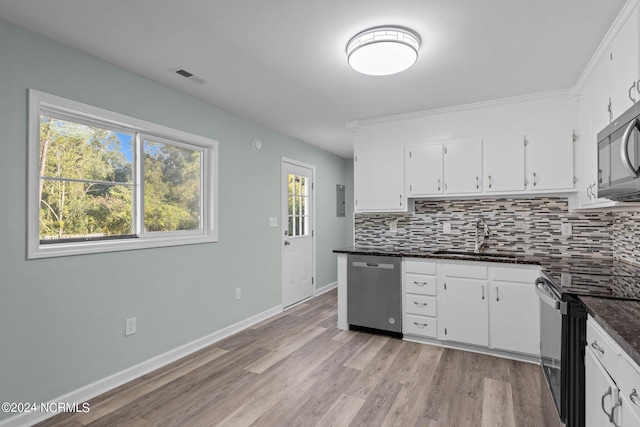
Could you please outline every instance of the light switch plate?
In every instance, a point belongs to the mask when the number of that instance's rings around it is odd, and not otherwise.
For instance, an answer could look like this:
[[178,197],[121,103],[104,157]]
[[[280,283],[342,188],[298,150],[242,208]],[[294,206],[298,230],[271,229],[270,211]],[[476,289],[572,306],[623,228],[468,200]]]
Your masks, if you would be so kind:
[[449,222],[444,222],[443,225],[443,234],[450,234],[451,232],[451,223]]
[[272,228],[278,227],[278,218],[276,217],[269,217],[269,227]]
[[389,231],[392,233],[397,233],[397,221],[390,221],[389,224]]
[[561,229],[563,237],[564,236],[571,236],[572,234],[572,227],[571,223],[562,223]]

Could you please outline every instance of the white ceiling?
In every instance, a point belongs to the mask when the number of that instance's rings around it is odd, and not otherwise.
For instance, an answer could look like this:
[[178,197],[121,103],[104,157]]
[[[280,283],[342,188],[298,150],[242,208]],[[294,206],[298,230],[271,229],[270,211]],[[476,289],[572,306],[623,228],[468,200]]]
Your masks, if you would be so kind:
[[[0,0],[0,17],[202,99],[230,111],[344,157],[352,156],[352,139],[344,124],[348,121],[406,113],[572,87],[626,1],[618,0],[317,0]],[[417,30],[423,41],[418,62],[406,72],[394,76],[376,77],[361,75],[347,67],[344,47],[351,37],[362,30],[379,25],[401,25]],[[171,72],[180,66],[208,80],[200,86]]]

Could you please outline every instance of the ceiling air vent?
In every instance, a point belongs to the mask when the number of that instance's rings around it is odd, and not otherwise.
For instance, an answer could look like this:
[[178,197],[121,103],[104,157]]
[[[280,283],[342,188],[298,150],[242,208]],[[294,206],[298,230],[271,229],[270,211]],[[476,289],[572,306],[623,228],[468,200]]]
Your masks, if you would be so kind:
[[205,79],[182,68],[179,68],[174,70],[175,73],[186,78],[195,82],[201,84],[205,83],[207,81]]

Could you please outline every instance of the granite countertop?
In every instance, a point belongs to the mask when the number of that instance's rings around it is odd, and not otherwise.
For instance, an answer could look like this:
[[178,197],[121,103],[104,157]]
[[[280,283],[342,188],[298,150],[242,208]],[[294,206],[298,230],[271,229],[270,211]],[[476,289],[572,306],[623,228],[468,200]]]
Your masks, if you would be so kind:
[[585,304],[587,311],[598,323],[631,358],[640,366],[640,301],[630,301],[607,298],[580,296],[580,300]]
[[[493,252],[489,253],[475,254],[465,251],[424,249],[424,251],[413,251],[400,248],[381,248],[352,247],[341,249],[337,249],[332,252],[344,254],[440,259],[539,265],[546,271],[560,272],[581,270],[588,274],[591,268],[601,269],[607,267],[611,267],[612,259],[604,257],[573,257],[551,256],[547,254],[537,254],[525,255]],[[579,295],[585,305],[588,312],[633,360],[640,366],[640,301],[634,301],[619,299]],[[638,266],[633,265],[630,272],[624,272],[635,279],[639,279]],[[620,273],[613,269],[612,273]]]
[[430,248],[422,251],[409,250],[405,248],[390,248],[350,247],[346,248],[333,250],[334,253],[354,255],[362,255],[436,259],[458,260],[488,262],[495,262],[515,264],[524,264],[539,265],[545,268],[553,268],[561,270],[568,269],[570,265],[577,263],[583,263],[591,265],[599,261],[603,262],[607,262],[610,258],[600,257],[571,257],[543,254],[517,254],[506,252],[482,252],[476,255],[471,251],[458,249],[454,250],[438,250]]

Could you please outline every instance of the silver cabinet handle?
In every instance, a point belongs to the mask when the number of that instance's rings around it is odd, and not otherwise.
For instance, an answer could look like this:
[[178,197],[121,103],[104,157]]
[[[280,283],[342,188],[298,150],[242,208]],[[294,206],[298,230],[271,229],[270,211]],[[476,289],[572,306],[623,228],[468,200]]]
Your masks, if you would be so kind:
[[611,420],[612,414],[612,413],[607,412],[605,408],[605,400],[607,396],[612,395],[612,390],[610,386],[607,391],[602,397],[601,400],[601,407],[604,413],[608,416],[609,420]]
[[479,177],[476,177],[476,189],[479,189]]
[[425,307],[429,304],[425,303],[422,303],[415,301],[414,300],[414,304],[421,307]]
[[400,194],[399,198],[400,196],[400,206],[402,206],[402,194]]
[[629,99],[635,104],[636,100],[635,99],[632,95],[633,90],[636,88],[636,83],[635,80],[629,89],[628,92]]
[[482,290],[482,300],[486,299],[485,298],[485,287],[483,286],[481,286]]
[[535,172],[533,174],[533,186],[536,186],[537,185],[537,181],[536,180],[537,176]]
[[605,352],[604,348],[597,343],[597,341],[594,341],[591,345],[592,348],[602,353],[603,356],[605,353]]
[[444,183],[444,190],[447,190],[447,185],[448,184]]
[[491,188],[492,188],[492,178],[490,174],[488,177],[488,187]]
[[428,284],[428,282],[422,282],[414,281],[413,283],[418,286],[424,286]]
[[636,406],[640,406],[640,397],[639,397],[636,389],[633,389],[629,396],[630,399],[632,403],[634,403]]
[[[586,190],[587,197],[590,199],[592,199],[592,193],[593,195],[592,190],[593,184],[589,186],[588,186]],[[590,193],[591,190],[591,195]]]
[[438,179],[438,186],[437,188],[439,192],[441,189],[441,181],[442,180]]
[[499,302],[499,289],[500,288],[496,287],[496,301]]
[[613,406],[611,410],[611,414],[609,418],[610,423],[611,423],[616,427],[620,427],[615,421],[615,410],[622,405],[622,401],[620,397],[619,396],[618,402]]
[[418,328],[423,328],[429,325],[427,323],[423,323],[413,322],[415,326],[420,327]]
[[634,128],[639,127],[640,121],[636,117],[629,125],[625,131],[622,138],[621,149],[620,153],[623,164],[629,173],[634,177],[638,177],[640,174],[640,168],[636,169],[633,166],[629,158],[628,151],[629,140]]
[[285,246],[287,246],[291,244],[291,242],[287,240],[285,240],[284,243]]

